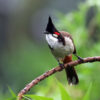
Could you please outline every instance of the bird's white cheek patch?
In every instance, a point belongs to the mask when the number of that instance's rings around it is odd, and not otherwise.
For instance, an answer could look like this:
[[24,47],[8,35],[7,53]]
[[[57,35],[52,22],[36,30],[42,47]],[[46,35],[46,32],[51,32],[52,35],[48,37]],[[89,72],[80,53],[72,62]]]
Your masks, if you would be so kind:
[[54,46],[58,40],[56,39],[58,38],[53,37],[52,34],[47,34],[46,37],[46,39],[48,43],[51,47],[55,47]]

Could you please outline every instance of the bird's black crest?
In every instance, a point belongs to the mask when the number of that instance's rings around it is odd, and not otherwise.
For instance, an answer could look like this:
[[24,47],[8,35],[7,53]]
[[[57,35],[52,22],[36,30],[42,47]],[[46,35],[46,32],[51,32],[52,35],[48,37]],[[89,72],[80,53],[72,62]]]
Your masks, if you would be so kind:
[[46,26],[46,31],[52,34],[55,32],[58,32],[54,25],[50,16],[49,15],[48,21],[47,28]]

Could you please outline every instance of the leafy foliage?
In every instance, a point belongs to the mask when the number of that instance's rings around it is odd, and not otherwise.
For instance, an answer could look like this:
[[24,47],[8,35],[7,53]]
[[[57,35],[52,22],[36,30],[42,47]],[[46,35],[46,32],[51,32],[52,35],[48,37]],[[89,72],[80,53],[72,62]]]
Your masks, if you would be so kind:
[[25,95],[24,98],[28,99],[26,98],[30,98],[34,100],[53,100],[53,98],[46,97],[34,95]]
[[92,83],[91,83],[88,89],[88,90],[82,100],[90,100],[90,92],[91,94]]
[[[59,87],[60,92],[59,95],[61,95],[61,99],[59,100],[74,100],[72,98],[66,90],[66,88],[58,81],[56,81],[58,85],[56,86]],[[56,99],[52,99],[54,98],[41,96],[30,94],[28,94],[23,96],[23,100],[58,100]],[[92,89],[92,84],[91,83],[87,91],[82,100],[90,100],[89,97],[90,99],[91,87]],[[13,91],[9,88],[10,94],[11,92],[12,97],[6,100],[17,100],[17,97]],[[48,86],[48,88],[49,88],[49,87]]]
[[67,100],[65,99],[70,100],[71,100],[71,97],[70,96],[64,87],[59,81],[58,84],[60,91],[61,96],[61,100]]

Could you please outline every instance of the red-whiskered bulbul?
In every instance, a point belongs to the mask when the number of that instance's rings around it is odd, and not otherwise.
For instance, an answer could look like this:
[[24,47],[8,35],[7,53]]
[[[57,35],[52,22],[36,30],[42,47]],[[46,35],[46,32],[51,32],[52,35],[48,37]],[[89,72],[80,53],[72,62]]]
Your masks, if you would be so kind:
[[[78,59],[82,60],[82,57],[81,59],[78,55],[77,57],[76,50],[72,37],[68,32],[60,31],[57,30],[52,21],[51,17],[49,17],[48,22],[46,29],[46,31],[44,32],[46,36],[46,38],[48,45],[51,50],[52,54],[54,55],[58,62],[61,67],[64,67],[64,64],[72,61],[72,54],[74,54]],[[67,75],[68,83],[71,84],[77,84],[79,82],[77,74],[74,68],[75,67],[70,67],[70,66],[65,69]]]

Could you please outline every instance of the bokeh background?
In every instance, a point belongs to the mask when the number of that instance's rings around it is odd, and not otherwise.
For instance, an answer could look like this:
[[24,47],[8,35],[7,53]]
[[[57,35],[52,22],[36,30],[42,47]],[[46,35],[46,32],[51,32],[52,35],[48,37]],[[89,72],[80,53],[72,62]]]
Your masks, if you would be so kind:
[[[53,21],[58,29],[58,30],[62,30],[70,32],[72,34],[77,50],[78,54],[82,57],[95,56],[99,56],[100,54],[100,1],[98,0],[40,0],[0,0],[0,100],[6,100],[11,97],[10,91],[8,87],[17,95],[17,94],[25,85],[38,76],[52,68],[56,66],[57,66],[57,62],[51,53],[45,40],[45,37],[43,33],[45,30],[48,19],[48,16],[51,16]],[[89,99],[83,99],[86,100],[99,100],[100,98],[100,63],[88,63],[90,64],[85,64],[77,66],[76,68],[80,81],[80,83],[76,86],[68,86],[66,79],[66,77],[64,71],[59,73],[57,73],[49,78],[38,84],[38,85],[31,89],[30,93],[38,95],[46,96],[54,98],[54,100],[61,100],[60,95],[57,84],[54,80],[59,80],[63,85],[71,96],[72,100],[82,100],[82,99],[90,86],[91,84],[91,88]],[[73,55],[73,59],[75,60],[76,59]],[[14,99],[10,99],[8,100],[12,100]]]

